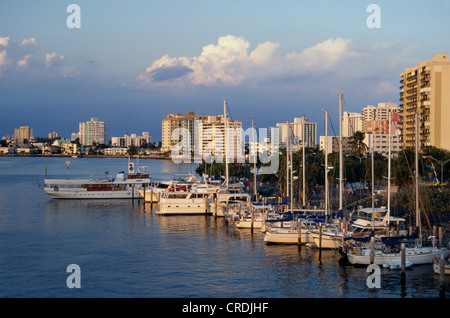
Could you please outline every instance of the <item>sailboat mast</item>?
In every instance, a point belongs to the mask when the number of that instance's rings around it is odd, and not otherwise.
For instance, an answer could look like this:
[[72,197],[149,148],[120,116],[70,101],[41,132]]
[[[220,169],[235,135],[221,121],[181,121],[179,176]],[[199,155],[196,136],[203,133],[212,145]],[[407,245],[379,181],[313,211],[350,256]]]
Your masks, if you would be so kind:
[[328,168],[328,111],[325,110],[325,158],[325,201],[325,215],[328,216]]
[[254,162],[254,173],[253,180],[255,200],[257,203],[259,202],[257,192],[257,183],[256,185],[257,180],[257,176],[256,157],[256,146],[254,124],[254,119],[252,115],[252,136],[253,142],[252,147],[254,154],[253,160]]
[[224,143],[225,159],[225,163],[226,181],[225,179],[226,188],[228,188],[229,182],[228,160],[227,141],[227,133],[228,127],[227,112],[226,110],[227,106],[227,102],[225,98],[224,101],[224,130],[225,128],[224,137]]
[[303,185],[302,188],[303,194],[302,192],[303,204],[304,208],[306,205],[306,176],[305,172],[306,168],[305,151],[306,134],[305,129],[305,119],[303,115],[302,118],[302,129],[303,133],[302,140],[303,138],[302,147],[302,178],[303,176],[302,185]]
[[391,210],[390,201],[391,181],[391,112],[389,109],[388,120],[389,120],[388,125],[388,148],[389,146],[388,153],[388,190],[387,196],[388,194],[387,204],[387,208],[388,222],[390,219],[390,208]]
[[415,118],[415,171],[415,179],[416,201],[416,226],[418,227],[419,231],[419,244],[423,243],[422,242],[421,220],[420,218],[419,197],[419,128],[418,126],[419,122],[418,117],[418,113],[416,113]]
[[339,141],[339,211],[343,211],[343,157],[343,130],[342,105],[342,101],[343,93],[339,94],[339,136],[340,134]]
[[288,120],[287,123],[287,131],[286,150],[286,197],[289,197],[289,157],[290,140],[290,136],[289,131],[290,133],[289,126],[290,124]]
[[371,165],[372,183],[372,230],[374,230],[375,222],[374,217],[375,211],[375,201],[374,184],[375,186],[374,177],[374,137],[372,133],[371,136]]

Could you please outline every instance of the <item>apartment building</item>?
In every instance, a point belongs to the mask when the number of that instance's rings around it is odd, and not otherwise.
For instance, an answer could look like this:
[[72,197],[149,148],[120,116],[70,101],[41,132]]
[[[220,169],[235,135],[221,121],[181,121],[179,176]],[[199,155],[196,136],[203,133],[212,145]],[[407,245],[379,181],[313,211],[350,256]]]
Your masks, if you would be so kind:
[[33,129],[28,126],[22,126],[19,128],[14,129],[14,136],[15,144],[18,145],[23,145],[23,144],[25,140],[30,141],[32,138],[33,140]]
[[313,147],[317,145],[317,122],[308,122],[308,120],[304,115],[300,118],[294,118],[294,122],[277,123],[275,127],[279,129],[279,144],[286,144],[289,134],[291,137],[290,144],[294,146],[294,149],[298,148],[301,144],[304,139],[306,147]]
[[364,130],[364,117],[361,113],[351,112],[347,112],[347,111],[342,113],[342,135],[344,138],[347,137],[351,137],[358,131],[363,132]]
[[450,63],[448,54],[434,54],[432,61],[421,61],[416,67],[406,68],[404,72],[400,74],[401,78],[400,83],[400,97],[399,118],[401,125],[401,134],[400,141],[404,147],[415,147],[416,126],[415,119],[417,113],[418,117],[419,142],[420,146],[424,146],[428,145],[450,150],[450,125],[444,123],[450,116]]
[[78,136],[81,144],[85,146],[90,146],[95,143],[100,144],[109,144],[108,135],[109,127],[107,122],[99,121],[97,117],[93,117],[90,121],[84,122],[79,122],[79,131]]
[[[189,111],[185,114],[169,114],[166,118],[162,119],[162,152],[166,152],[171,151],[174,145],[184,149],[192,149],[191,154],[197,158],[214,157],[221,160],[225,158],[224,146],[225,138],[225,127],[228,128],[227,138],[226,142],[229,158],[241,158],[243,154],[242,122],[228,118],[225,126],[224,115],[210,116],[197,116],[193,111]],[[174,133],[177,128],[179,130]]]
[[132,134],[130,135],[126,134],[122,137],[112,137],[111,140],[111,146],[114,147],[121,147],[128,148],[131,146],[141,147],[145,144],[150,144],[151,142],[151,137],[148,132],[142,132],[142,136],[138,136],[137,134]]

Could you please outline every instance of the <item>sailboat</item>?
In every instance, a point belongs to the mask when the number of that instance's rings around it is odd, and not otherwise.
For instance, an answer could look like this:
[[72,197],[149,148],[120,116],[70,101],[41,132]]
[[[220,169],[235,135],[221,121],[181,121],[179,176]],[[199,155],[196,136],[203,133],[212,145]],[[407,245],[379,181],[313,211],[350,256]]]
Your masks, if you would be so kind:
[[[402,254],[399,246],[402,240],[387,237],[385,240],[381,239],[381,242],[378,242],[376,247],[372,248],[364,247],[359,248],[355,247],[347,250],[346,256],[351,264],[356,265],[366,265],[373,264],[387,266],[394,264],[398,264],[402,262]],[[419,168],[418,161],[419,148],[418,119],[418,115],[416,112],[416,152],[415,161],[416,165],[415,169],[416,179],[416,224],[419,235],[416,244],[409,244],[409,246],[405,246],[405,250],[404,254],[405,258],[405,263],[416,265],[425,264],[430,264],[434,259],[438,259],[442,256],[446,256],[450,254],[450,250],[446,248],[432,247],[426,247],[422,246],[421,224],[420,218],[419,201],[418,172]]]
[[[307,210],[303,209],[295,212],[293,208],[293,171],[292,148],[290,145],[290,133],[287,139],[286,160],[286,174],[287,190],[290,195],[288,195],[290,203],[290,213],[282,220],[275,219],[266,221],[266,230],[264,236],[264,242],[268,244],[314,244],[312,232],[317,229],[319,224],[324,222],[323,220],[319,220],[312,215],[310,219],[306,217],[306,213],[316,213],[325,212],[325,216],[327,214],[328,198],[328,188],[326,185],[325,202],[325,210]],[[285,222],[289,222],[289,226],[273,226],[279,224],[284,224]],[[303,212],[305,217],[301,221],[301,212]],[[327,113],[325,110],[325,117],[327,121]],[[303,140],[303,149],[305,145],[305,140]],[[303,169],[305,169],[305,164],[303,160]],[[326,167],[325,174],[327,174],[328,170]],[[325,161],[327,167],[327,158]],[[306,185],[303,181],[303,187]],[[327,176],[324,177],[327,181]],[[305,156],[303,151],[303,158]]]

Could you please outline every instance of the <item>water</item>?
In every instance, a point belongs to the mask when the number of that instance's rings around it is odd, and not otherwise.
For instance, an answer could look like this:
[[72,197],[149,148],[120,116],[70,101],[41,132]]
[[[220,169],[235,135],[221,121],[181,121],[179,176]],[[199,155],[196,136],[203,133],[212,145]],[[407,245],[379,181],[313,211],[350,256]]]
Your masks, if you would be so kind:
[[[428,265],[414,267],[408,270],[403,282],[399,271],[381,269],[381,288],[369,289],[366,283],[368,275],[366,269],[340,264],[340,254],[334,251],[322,251],[321,260],[317,249],[298,248],[294,246],[266,246],[259,230],[238,230],[220,218],[200,216],[158,216],[151,212],[149,204],[120,200],[55,200],[48,197],[38,185],[43,183],[46,165],[49,177],[103,177],[106,170],[112,175],[127,168],[127,159],[0,157],[0,298],[76,298],[81,297],[116,298],[324,298],[436,298],[448,296],[449,277],[443,285]],[[148,167],[154,180],[169,179],[175,175],[193,172],[194,166],[174,164],[170,161],[141,159],[139,165]],[[81,270],[81,288],[68,289],[66,281],[70,274],[66,270],[69,264],[77,264]],[[64,163],[70,159],[69,169]]]

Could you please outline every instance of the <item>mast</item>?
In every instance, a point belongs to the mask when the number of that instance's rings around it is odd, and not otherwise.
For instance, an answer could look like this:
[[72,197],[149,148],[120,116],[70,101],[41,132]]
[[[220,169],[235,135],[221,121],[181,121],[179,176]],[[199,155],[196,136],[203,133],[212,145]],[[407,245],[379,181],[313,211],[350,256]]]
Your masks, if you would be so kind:
[[343,157],[343,128],[342,107],[342,101],[343,93],[339,94],[339,135],[340,133],[339,142],[339,211],[343,211]]
[[390,208],[391,210],[390,201],[391,181],[391,112],[389,109],[388,120],[389,118],[388,127],[388,148],[389,146],[388,155],[388,190],[387,209],[388,209],[387,213],[388,217],[388,221],[390,221]]
[[373,134],[370,134],[371,138],[371,161],[372,187],[372,230],[374,230],[374,221],[375,223],[374,216],[375,202],[374,183],[374,139]]
[[286,150],[286,197],[290,196],[289,195],[289,157],[290,139],[290,133],[289,126],[290,124],[288,120],[287,122],[287,131]]
[[416,171],[415,172],[416,204],[416,226],[418,227],[419,231],[419,243],[421,246],[422,242],[421,221],[420,217],[419,198],[419,129],[418,125],[419,123],[418,116],[419,116],[417,112],[416,111],[415,120],[415,167]]
[[[292,148],[294,147],[290,147],[290,153],[289,151],[290,159],[290,166],[289,164],[290,170],[290,201],[291,213],[293,213],[293,157]],[[291,131],[289,126],[289,138],[291,138]]]
[[225,160],[226,179],[225,182],[226,188],[228,188],[229,182],[228,160],[227,141],[227,135],[228,125],[226,107],[227,109],[227,102],[225,98],[224,101],[224,126],[225,130],[224,135],[224,142]]
[[328,168],[328,119],[328,111],[324,110],[325,114],[325,215],[328,216]]
[[256,147],[254,131],[254,118],[252,115],[252,133],[253,145],[254,159],[253,157],[254,163],[254,174],[253,178],[254,190],[255,199],[257,203],[259,202],[257,194],[257,183],[256,185],[257,180],[257,176],[256,157]]
[[306,205],[306,195],[305,172],[306,168],[305,157],[305,127],[304,116],[302,116],[302,129],[303,133],[302,140],[303,138],[302,147],[302,174],[303,179],[302,183],[303,185],[302,189],[303,207],[307,206]]

